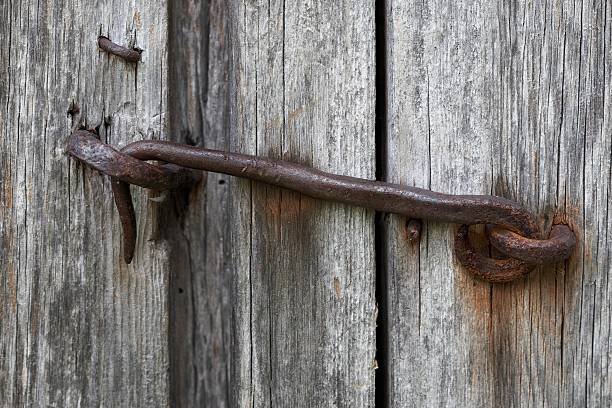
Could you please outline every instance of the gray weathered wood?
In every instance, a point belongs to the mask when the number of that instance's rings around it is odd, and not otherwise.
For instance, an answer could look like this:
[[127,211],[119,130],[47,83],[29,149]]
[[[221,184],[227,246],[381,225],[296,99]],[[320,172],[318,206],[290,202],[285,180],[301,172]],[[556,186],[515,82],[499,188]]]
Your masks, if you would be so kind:
[[[228,407],[230,402],[231,307],[230,303],[231,273],[229,266],[228,177],[209,172],[206,184],[199,185],[185,197],[177,196],[176,204],[179,209],[177,228],[169,232],[174,251],[171,258],[173,263],[170,291],[170,331],[171,395],[173,407]],[[169,71],[170,75],[169,103],[171,138],[183,142],[227,151],[229,131],[228,86],[229,47],[226,5],[224,1],[183,0],[169,3],[170,21]]]
[[[121,258],[119,221],[113,207],[109,181],[64,155],[64,145],[71,130],[81,125],[98,129],[104,141],[121,146],[135,139],[166,137],[167,91],[167,17],[165,1],[98,2],[44,1],[1,1],[0,6],[0,72],[0,163],[1,167],[0,244],[0,405],[10,407],[168,406],[168,321],[167,306],[169,266],[168,246],[157,232],[158,200],[147,200],[158,194],[135,189],[139,234],[135,260],[127,267]],[[102,33],[119,43],[144,48],[142,62],[136,67],[98,50],[95,39]]]
[[[235,406],[348,407],[372,406],[374,401],[375,331],[376,311],[374,293],[375,282],[373,212],[315,200],[295,193],[248,181],[231,179],[231,235],[234,282],[234,349],[232,379]],[[231,142],[232,150],[289,160],[324,170],[373,179],[375,166],[374,125],[375,91],[374,4],[346,1],[330,2],[238,1],[231,4]]]
[[[119,146],[141,138],[162,138],[291,160],[336,173],[374,178],[374,2],[199,1],[184,0],[170,4],[168,23],[165,2],[1,2],[0,22],[0,123],[0,406],[372,406],[374,402],[375,303],[374,226],[372,211],[322,202],[262,184],[211,174],[193,190],[171,193],[135,191],[140,237],[133,266],[122,264],[119,223],[112,203],[108,181],[62,154],[67,135],[78,126],[97,128],[104,140]],[[403,218],[389,215],[384,257],[386,364],[388,406],[612,406],[610,250],[609,193],[612,187],[612,103],[609,88],[612,81],[612,4],[604,0],[591,2],[413,1],[385,3],[387,106],[387,179],[451,193],[490,193],[518,200],[537,214],[545,231],[555,219],[570,223],[579,237],[580,246],[570,262],[540,269],[516,283],[497,287],[471,279],[453,259],[452,238],[457,226],[425,222],[420,245],[406,242]],[[97,34],[145,49],[138,68],[96,49]]]
[[611,324],[612,294],[609,283],[611,269],[610,216],[612,117],[611,91],[612,73],[611,39],[612,5],[609,1],[578,2],[427,1],[390,1],[386,4],[388,107],[388,178],[393,181],[454,193],[490,193],[515,199],[537,214],[545,231],[556,218],[567,221],[579,236],[578,250],[568,263],[542,268],[512,285],[494,286],[476,281],[464,273],[453,259],[452,236],[457,227],[425,222],[421,245],[408,245],[403,231],[405,219],[391,216],[387,260],[390,406],[608,406],[612,405]]

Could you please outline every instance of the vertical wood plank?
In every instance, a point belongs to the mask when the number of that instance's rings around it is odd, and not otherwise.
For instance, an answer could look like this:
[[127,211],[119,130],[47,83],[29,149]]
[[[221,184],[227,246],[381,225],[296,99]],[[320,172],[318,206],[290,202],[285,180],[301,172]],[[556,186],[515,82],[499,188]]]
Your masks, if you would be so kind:
[[609,406],[612,401],[610,353],[610,225],[609,208],[611,180],[612,106],[609,87],[612,75],[610,50],[612,5],[609,1],[575,2],[570,1],[534,2],[437,1],[407,2],[386,1],[388,112],[388,179],[444,192],[501,195],[520,202],[537,215],[544,231],[548,231],[554,219],[567,221],[578,235],[580,247],[569,262],[541,268],[514,284],[494,286],[473,280],[453,260],[452,236],[457,227],[425,222],[421,245],[410,245],[404,237],[404,221],[399,217],[390,217],[387,258],[389,342],[388,346],[390,406]]
[[[173,407],[226,407],[230,405],[231,307],[230,301],[231,275],[229,265],[228,176],[208,172],[205,182],[188,192],[181,192],[175,196],[176,226],[169,234],[173,246],[170,291],[170,334],[171,398]],[[169,104],[171,137],[180,142],[222,150],[228,150],[229,132],[229,95],[228,90],[229,48],[229,31],[227,9],[224,1],[183,0],[169,3],[170,22],[169,59]]]
[[[138,189],[137,198],[139,237],[135,260],[127,267],[121,258],[119,222],[113,207],[109,181],[64,155],[65,141],[72,130],[80,126],[98,129],[102,139],[119,147],[134,139],[166,137],[167,91],[167,20],[166,1],[86,2],[77,0],[43,1],[3,1],[0,5],[0,37],[4,44],[0,52],[0,162],[1,166],[0,245],[0,396],[2,406],[168,406],[168,245],[159,236],[157,224],[157,200]],[[142,62],[136,66],[97,50],[97,35],[105,34],[118,43],[144,49]]]
[[[336,406],[359,407],[373,405],[374,389],[376,309],[374,295],[375,277],[373,211],[317,201],[295,193],[248,181],[231,179],[231,213],[232,257],[234,276],[234,359],[232,379],[236,406]],[[231,4],[232,40],[231,78],[231,150],[300,162],[322,170],[368,178],[374,178],[375,162],[374,130],[375,92],[374,3],[358,4],[349,1],[329,2],[240,1]]]

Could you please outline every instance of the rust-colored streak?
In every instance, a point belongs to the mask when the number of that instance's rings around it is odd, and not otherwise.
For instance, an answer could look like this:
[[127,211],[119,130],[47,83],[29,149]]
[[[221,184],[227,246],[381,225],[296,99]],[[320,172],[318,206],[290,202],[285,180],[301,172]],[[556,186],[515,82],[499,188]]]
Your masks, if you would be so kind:
[[17,279],[14,264],[12,259],[9,259],[6,266],[6,282],[9,295],[8,298],[8,302],[12,312],[15,313],[17,308]]
[[142,28],[142,20],[140,11],[136,10],[133,17],[134,25],[136,26],[137,30],[141,30]]
[[337,298],[340,299],[341,297],[341,285],[340,281],[338,277],[334,277],[334,287],[336,294]]
[[[4,200],[3,204],[6,210],[11,210],[13,207],[13,186],[12,181],[10,177],[5,177],[3,181],[4,199]],[[11,174],[11,172],[6,170],[5,174]]]

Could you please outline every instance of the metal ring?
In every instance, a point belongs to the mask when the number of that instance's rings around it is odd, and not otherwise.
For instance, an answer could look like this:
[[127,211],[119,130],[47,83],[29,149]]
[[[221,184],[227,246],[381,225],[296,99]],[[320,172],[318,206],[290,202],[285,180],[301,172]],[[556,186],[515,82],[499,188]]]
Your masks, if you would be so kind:
[[573,233],[567,225],[553,225],[548,239],[534,239],[522,236],[509,230],[492,225],[487,225],[487,231],[491,244],[501,252],[510,257],[522,260],[530,263],[539,265],[556,262],[568,258],[571,254],[576,244],[576,240]]
[[512,258],[499,260],[484,256],[474,249],[469,240],[469,225],[461,225],[455,236],[455,255],[466,270],[476,277],[482,280],[493,283],[507,283],[527,274],[533,270],[535,266],[526,262]]

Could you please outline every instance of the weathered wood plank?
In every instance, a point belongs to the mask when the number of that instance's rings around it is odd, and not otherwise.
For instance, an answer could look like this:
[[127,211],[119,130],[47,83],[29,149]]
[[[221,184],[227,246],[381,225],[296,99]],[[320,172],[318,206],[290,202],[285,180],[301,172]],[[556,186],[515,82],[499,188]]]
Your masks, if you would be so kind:
[[[229,267],[228,177],[209,172],[206,183],[198,186],[186,196],[177,195],[175,205],[179,210],[177,228],[168,233],[173,245],[170,297],[170,331],[171,395],[173,407],[226,407],[230,405],[231,306],[230,302],[231,274]],[[228,85],[229,51],[227,12],[224,1],[184,0],[170,3],[169,82],[169,103],[171,137],[182,142],[222,150],[228,150],[229,132],[229,90]]]
[[411,246],[405,241],[402,218],[392,216],[388,239],[388,300],[390,406],[610,406],[612,402],[610,331],[610,215],[612,108],[609,86],[612,79],[611,35],[612,5],[609,1],[502,2],[429,0],[424,2],[386,2],[388,71],[388,179],[451,193],[492,193],[518,200],[538,215],[543,229],[548,230],[555,216],[570,223],[579,237],[579,249],[566,264],[541,268],[517,283],[497,287],[472,280],[452,259],[452,237],[456,227],[426,222],[420,245]]
[[[376,309],[374,295],[375,277],[373,212],[314,200],[295,193],[248,181],[231,179],[231,199],[232,263],[234,272],[234,359],[232,380],[236,406],[338,406],[357,407],[373,405]],[[231,78],[231,150],[295,161],[328,171],[373,179],[375,167],[374,125],[375,95],[374,3],[360,4],[348,1],[328,2],[239,1],[231,4],[232,42]]]
[[[4,44],[0,52],[0,146],[1,175],[0,235],[0,400],[5,407],[46,406],[168,406],[168,344],[167,340],[168,246],[158,237],[156,201],[147,200],[147,193],[137,191],[139,235],[135,260],[131,266],[124,265],[120,253],[120,227],[112,202],[109,181],[63,155],[65,142],[72,129],[81,125],[98,129],[103,140],[121,146],[134,139],[165,137],[167,105],[167,18],[165,1],[100,2],[44,1],[3,1],[0,5],[0,36]],[[119,43],[144,48],[142,62],[136,67],[98,50],[95,39],[102,33]]]

